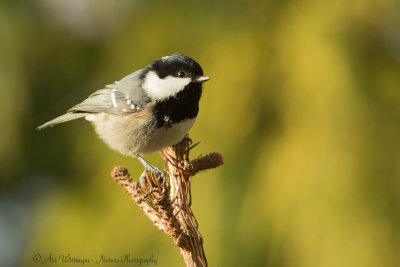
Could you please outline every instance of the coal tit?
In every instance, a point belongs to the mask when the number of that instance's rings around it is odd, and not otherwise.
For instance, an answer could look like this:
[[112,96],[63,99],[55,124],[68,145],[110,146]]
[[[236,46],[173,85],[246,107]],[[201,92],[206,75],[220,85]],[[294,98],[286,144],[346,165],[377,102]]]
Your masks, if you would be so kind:
[[146,67],[131,74],[95,92],[82,102],[69,109],[67,113],[40,126],[36,129],[42,129],[53,126],[56,124],[84,117],[92,123],[99,137],[113,149],[125,155],[133,156],[139,159],[145,166],[163,174],[159,169],[146,162],[141,156],[178,143],[184,138],[194,123],[199,111],[199,102],[202,92],[202,83],[210,79],[208,76],[204,76],[201,66],[195,60],[177,53],[154,61]]

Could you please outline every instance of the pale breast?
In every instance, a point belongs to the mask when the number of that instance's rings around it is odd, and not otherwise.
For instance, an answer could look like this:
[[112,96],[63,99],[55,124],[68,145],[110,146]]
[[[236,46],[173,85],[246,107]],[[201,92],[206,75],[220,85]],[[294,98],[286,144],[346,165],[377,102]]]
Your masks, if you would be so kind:
[[148,154],[153,152],[178,143],[184,138],[195,122],[196,118],[186,119],[179,122],[169,127],[164,127],[156,129],[150,136],[150,140],[145,147],[144,145],[140,154]]
[[145,116],[132,115],[128,116],[120,116],[101,113],[88,118],[93,122],[96,131],[100,138],[113,149],[125,155],[142,154],[140,155],[148,154],[180,142],[185,136],[193,125],[196,118],[188,119],[183,120],[169,127],[156,128],[156,120]]

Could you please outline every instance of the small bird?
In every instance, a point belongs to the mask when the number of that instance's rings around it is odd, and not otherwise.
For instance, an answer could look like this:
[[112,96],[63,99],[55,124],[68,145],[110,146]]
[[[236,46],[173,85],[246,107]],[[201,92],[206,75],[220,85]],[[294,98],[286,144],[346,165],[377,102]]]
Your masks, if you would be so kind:
[[178,143],[184,138],[193,125],[199,112],[199,102],[202,92],[202,83],[211,78],[203,75],[203,71],[200,65],[192,59],[179,53],[176,53],[154,61],[144,68],[134,72],[123,78],[91,94],[87,99],[71,108],[63,115],[41,125],[36,129],[43,129],[64,122],[84,117],[93,124],[96,131],[100,138],[113,149],[125,155],[136,157],[146,168],[150,168],[163,177],[164,173],[154,166],[144,160],[142,156]]

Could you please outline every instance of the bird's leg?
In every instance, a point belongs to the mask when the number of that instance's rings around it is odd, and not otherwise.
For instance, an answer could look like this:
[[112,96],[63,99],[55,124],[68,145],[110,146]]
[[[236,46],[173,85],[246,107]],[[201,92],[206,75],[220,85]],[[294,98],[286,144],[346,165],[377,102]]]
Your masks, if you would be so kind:
[[[135,154],[135,157],[143,164],[145,168],[150,169],[156,173],[157,174],[157,178],[160,180],[162,179],[164,183],[165,179],[165,173],[145,160],[138,154]],[[143,186],[143,182],[146,178],[145,177],[145,170],[142,174],[139,179],[139,181]]]

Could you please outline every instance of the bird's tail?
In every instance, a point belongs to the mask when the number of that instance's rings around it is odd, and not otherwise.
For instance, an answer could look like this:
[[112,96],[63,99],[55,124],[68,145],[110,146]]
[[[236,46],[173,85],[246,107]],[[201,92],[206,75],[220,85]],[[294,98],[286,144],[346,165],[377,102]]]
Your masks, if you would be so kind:
[[47,128],[47,127],[51,127],[57,124],[80,118],[85,116],[89,114],[86,113],[67,113],[54,119],[45,123],[35,129],[40,130]]

